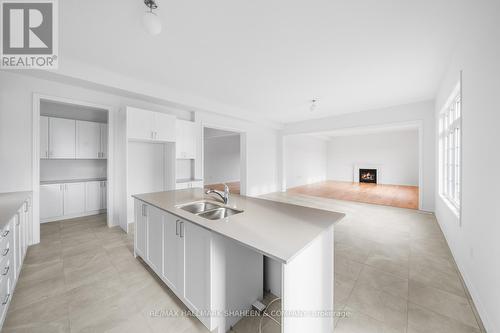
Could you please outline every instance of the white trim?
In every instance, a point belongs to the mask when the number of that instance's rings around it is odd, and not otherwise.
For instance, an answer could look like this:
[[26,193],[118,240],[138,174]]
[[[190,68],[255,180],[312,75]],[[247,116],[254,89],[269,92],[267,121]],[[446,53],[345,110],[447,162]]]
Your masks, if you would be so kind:
[[202,179],[206,180],[205,179],[204,170],[205,157],[204,153],[204,145],[205,141],[204,134],[204,129],[209,128],[227,131],[235,132],[240,135],[240,195],[247,195],[248,191],[248,183],[247,172],[248,168],[247,143],[247,134],[245,130],[238,128],[227,127],[201,121],[201,131],[202,129],[201,138],[202,139],[201,146],[201,164],[202,162],[201,169]]
[[69,104],[106,110],[108,113],[108,146],[107,169],[107,221],[108,227],[114,226],[114,142],[115,120],[115,113],[112,107],[107,105],[101,105],[79,100],[50,95],[46,95],[38,93],[33,93],[33,104],[32,123],[33,127],[32,156],[32,178],[33,206],[32,210],[33,214],[33,225],[32,236],[30,240],[30,245],[36,244],[40,242],[40,222],[39,208],[40,202],[39,198],[40,182],[40,135],[39,131],[40,113],[40,102],[43,100]]

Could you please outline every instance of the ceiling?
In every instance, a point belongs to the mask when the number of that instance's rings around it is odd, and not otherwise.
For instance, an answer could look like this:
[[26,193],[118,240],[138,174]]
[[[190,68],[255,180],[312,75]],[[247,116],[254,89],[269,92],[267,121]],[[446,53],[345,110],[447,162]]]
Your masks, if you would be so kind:
[[[357,0],[353,1],[337,0],[281,0],[265,1],[261,0],[159,1],[159,15],[163,23],[163,32],[157,36],[149,36],[140,25],[145,8],[142,0],[85,0],[65,0],[59,2],[61,12],[60,53],[61,60],[70,59],[170,88],[234,107],[256,116],[283,123],[414,102],[433,98],[459,33],[462,18],[466,10],[466,0]],[[320,98],[316,111],[310,112],[311,98]]]

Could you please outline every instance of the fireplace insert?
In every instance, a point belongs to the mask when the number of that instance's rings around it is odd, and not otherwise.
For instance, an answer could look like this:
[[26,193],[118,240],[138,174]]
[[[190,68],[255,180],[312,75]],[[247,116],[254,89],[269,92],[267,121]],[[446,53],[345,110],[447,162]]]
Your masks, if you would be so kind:
[[362,183],[377,183],[377,169],[359,169],[359,182]]

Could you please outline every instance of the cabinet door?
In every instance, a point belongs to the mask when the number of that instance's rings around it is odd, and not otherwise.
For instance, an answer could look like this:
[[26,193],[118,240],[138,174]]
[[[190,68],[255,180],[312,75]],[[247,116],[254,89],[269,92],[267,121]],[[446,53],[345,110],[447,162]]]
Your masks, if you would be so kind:
[[49,120],[49,158],[67,158],[74,159],[76,155],[75,156],[76,128],[76,121],[74,120],[58,118],[54,118],[50,117]]
[[40,217],[42,220],[46,219],[55,218],[63,216],[63,184],[52,184],[48,185],[40,185]]
[[148,206],[140,201],[135,199],[135,241],[135,245],[136,253],[145,259],[146,249],[146,243],[147,221],[147,215],[148,211],[147,210]]
[[85,183],[68,183],[64,185],[64,216],[69,215],[67,216],[79,214],[85,212]]
[[[185,289],[184,297],[191,305],[196,310],[210,310],[210,255],[211,235],[209,231],[192,223],[183,221],[181,231],[181,237],[184,238],[184,261],[185,265],[184,270],[184,291]],[[205,325],[209,325],[209,322],[205,322],[210,318],[204,317],[199,318]]]
[[176,136],[176,118],[173,116],[155,112],[154,115],[154,122],[155,140],[162,141],[175,142]]
[[127,108],[127,122],[128,138],[144,140],[153,140],[153,112],[134,108]]
[[183,250],[184,243],[182,238],[180,238],[180,224],[181,220],[171,214],[164,214],[164,227],[163,234],[164,246],[163,277],[167,280],[170,285],[170,288],[179,295],[182,296],[183,292],[183,268],[184,263],[183,258],[184,248]]
[[76,120],[76,158],[87,159],[96,159],[100,157],[100,140],[101,142],[100,133],[100,124],[95,122],[83,121]]
[[100,124],[100,139],[101,137],[100,146],[101,158],[106,159],[108,156],[108,125],[106,124]]
[[177,120],[176,125],[176,158],[181,159],[191,159],[196,157],[196,143],[199,137],[198,129],[198,125],[194,122],[181,120]]
[[17,277],[19,274],[21,268],[22,254],[23,250],[22,249],[23,244],[22,243],[22,231],[21,227],[22,219],[22,212],[18,212],[18,213],[14,219],[14,244],[15,244],[13,249],[14,251],[13,256],[15,264],[14,266],[15,268],[14,276]]
[[160,275],[162,274],[163,253],[163,215],[162,211],[154,207],[148,206],[147,233],[147,260],[150,265],[157,274]]
[[49,158],[49,118],[41,115],[40,120],[40,158],[44,159],[45,158]]
[[100,210],[102,206],[102,182],[98,181],[93,181],[91,182],[85,182],[86,190],[85,211],[88,212]]

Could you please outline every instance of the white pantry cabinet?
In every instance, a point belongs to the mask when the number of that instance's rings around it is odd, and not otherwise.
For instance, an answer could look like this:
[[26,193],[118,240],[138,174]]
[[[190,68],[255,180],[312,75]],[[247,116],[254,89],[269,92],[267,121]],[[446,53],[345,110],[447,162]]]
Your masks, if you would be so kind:
[[76,159],[93,159],[100,158],[101,154],[101,131],[100,124],[96,122],[84,121],[76,120]]
[[102,210],[106,208],[106,200],[107,192],[106,187],[107,181],[90,181],[85,183],[86,187],[85,191],[86,193],[85,207],[85,211],[89,212],[94,211]]
[[108,124],[104,123],[100,123],[100,158],[105,160],[108,156]]
[[40,158],[44,159],[49,158],[49,118],[45,116],[41,116],[40,119]]
[[63,191],[62,184],[49,184],[45,185],[40,185],[40,218],[43,220],[49,219],[58,218],[63,216]]
[[192,159],[196,158],[196,144],[200,137],[200,132],[201,130],[199,124],[194,122],[182,120],[176,120],[176,159]]
[[165,114],[131,107],[127,107],[127,138],[144,141],[171,142],[175,142],[175,117],[170,115]]
[[76,155],[75,154],[76,146],[75,148],[76,121],[70,119],[56,118],[50,117],[48,122],[49,124],[49,158],[70,159],[74,159]]
[[63,197],[64,215],[71,216],[80,214],[85,212],[85,183],[67,183],[63,184],[64,192]]
[[42,222],[46,222],[64,219],[95,214],[100,212],[106,209],[106,197],[107,193],[106,188],[107,181],[91,181],[87,182],[75,182],[52,184],[44,184],[40,185],[40,218]]

